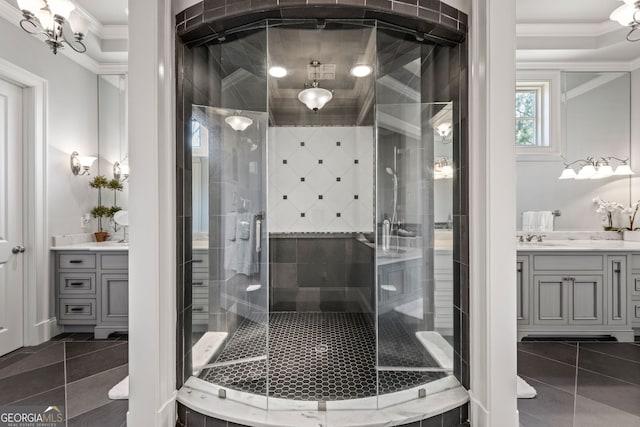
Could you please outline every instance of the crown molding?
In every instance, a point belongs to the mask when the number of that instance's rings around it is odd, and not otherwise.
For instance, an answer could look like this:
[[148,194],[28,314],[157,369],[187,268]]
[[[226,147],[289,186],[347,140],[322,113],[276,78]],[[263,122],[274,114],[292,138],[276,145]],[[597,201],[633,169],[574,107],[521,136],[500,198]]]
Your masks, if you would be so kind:
[[620,25],[613,21],[608,20],[600,23],[526,23],[516,24],[516,37],[598,37],[621,29]]
[[121,63],[117,64],[113,63],[104,63],[99,65],[99,68],[97,74],[128,74],[128,63]]
[[610,72],[613,71],[631,71],[637,68],[640,68],[640,57],[632,61],[604,62],[549,62],[551,61],[544,62],[542,61],[538,62],[524,61],[516,63],[516,70],[551,70],[574,71]]

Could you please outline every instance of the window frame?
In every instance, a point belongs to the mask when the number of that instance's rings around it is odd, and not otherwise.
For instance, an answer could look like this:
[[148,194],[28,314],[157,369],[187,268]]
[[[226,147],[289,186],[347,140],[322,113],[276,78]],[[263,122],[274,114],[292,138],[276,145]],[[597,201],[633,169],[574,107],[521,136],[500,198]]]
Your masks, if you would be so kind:
[[[520,146],[516,145],[514,129],[514,145],[518,157],[525,157],[531,160],[537,158],[560,157],[562,144],[560,134],[561,96],[561,71],[550,71],[528,70],[516,72],[516,91],[537,91],[536,100],[535,145]],[[517,120],[514,116],[514,128]]]

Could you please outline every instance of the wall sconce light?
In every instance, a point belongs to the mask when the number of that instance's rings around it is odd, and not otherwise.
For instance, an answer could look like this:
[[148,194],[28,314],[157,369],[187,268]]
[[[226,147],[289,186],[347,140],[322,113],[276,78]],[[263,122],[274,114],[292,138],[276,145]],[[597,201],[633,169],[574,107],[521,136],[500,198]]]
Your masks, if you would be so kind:
[[453,177],[453,168],[448,158],[444,157],[435,161],[434,168],[434,180],[445,179],[449,179]]
[[[597,160],[591,156],[584,159],[580,159],[569,163],[565,163],[564,169],[558,179],[574,179],[578,180],[593,179],[601,179],[613,176],[626,176],[635,174],[631,169],[628,163],[629,159],[622,159],[611,156],[609,157],[601,157]],[[582,161],[582,165],[577,175],[571,165]],[[621,162],[614,171],[609,162],[613,159]]]
[[75,150],[70,157],[70,165],[73,175],[89,175],[89,171],[91,166],[96,159],[97,161],[97,157],[91,156],[82,156]]
[[452,123],[448,122],[442,122],[444,123],[440,123],[436,128],[436,131],[438,135],[442,138],[442,142],[445,143],[445,139],[446,141],[451,135],[453,129],[452,127]]
[[123,182],[127,181],[129,174],[130,168],[129,170],[129,165],[128,160],[124,159],[120,162],[116,161],[113,166],[113,173],[114,179],[120,180]]

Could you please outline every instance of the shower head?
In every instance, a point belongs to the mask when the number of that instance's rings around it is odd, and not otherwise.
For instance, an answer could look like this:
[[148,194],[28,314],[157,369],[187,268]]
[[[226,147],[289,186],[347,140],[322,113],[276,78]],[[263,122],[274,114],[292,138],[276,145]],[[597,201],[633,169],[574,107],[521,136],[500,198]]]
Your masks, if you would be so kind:
[[396,175],[392,168],[388,167],[386,169],[386,173],[393,176],[397,176]]

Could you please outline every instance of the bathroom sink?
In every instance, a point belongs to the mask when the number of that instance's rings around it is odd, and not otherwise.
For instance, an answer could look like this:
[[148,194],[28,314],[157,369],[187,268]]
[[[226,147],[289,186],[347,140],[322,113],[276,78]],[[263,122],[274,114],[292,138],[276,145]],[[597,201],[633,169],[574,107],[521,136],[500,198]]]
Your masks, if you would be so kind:
[[554,241],[544,241],[542,242],[521,242],[518,244],[524,246],[537,247],[562,247],[568,245],[564,242]]

